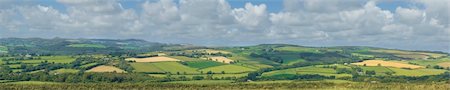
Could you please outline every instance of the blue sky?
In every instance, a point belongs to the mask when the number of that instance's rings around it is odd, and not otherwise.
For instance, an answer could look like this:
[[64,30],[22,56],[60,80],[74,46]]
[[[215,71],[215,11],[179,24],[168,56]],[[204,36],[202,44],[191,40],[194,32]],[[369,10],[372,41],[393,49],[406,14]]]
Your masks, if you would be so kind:
[[11,37],[32,37],[51,38],[55,37],[72,38],[92,38],[125,39],[131,38],[142,39],[149,41],[169,43],[187,43],[212,46],[224,46],[251,45],[267,43],[282,43],[315,46],[369,46],[415,50],[450,51],[449,7],[448,6],[449,0],[1,0],[0,5],[0,38]]

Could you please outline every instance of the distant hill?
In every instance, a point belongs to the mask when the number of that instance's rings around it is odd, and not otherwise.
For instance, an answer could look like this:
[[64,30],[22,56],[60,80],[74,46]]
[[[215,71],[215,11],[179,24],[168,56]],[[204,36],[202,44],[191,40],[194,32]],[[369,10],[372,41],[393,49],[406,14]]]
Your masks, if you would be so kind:
[[7,47],[8,53],[13,54],[108,54],[115,53],[138,52],[146,52],[153,51],[162,50],[162,47],[166,46],[170,46],[169,44],[165,44],[153,42],[149,42],[144,40],[134,39],[116,40],[118,39],[67,39],[57,38],[53,39],[31,38],[2,38],[0,41],[0,46]]

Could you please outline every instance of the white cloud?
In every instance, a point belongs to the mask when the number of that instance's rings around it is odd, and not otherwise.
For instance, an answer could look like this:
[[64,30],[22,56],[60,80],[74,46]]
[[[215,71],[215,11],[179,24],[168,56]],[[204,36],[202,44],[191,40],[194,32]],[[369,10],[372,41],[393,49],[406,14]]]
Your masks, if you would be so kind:
[[[136,38],[164,42],[221,45],[233,45],[243,43],[247,44],[264,43],[281,43],[327,45],[375,45],[379,46],[408,48],[421,47],[444,47],[449,45],[450,39],[448,0],[420,0],[410,1],[416,5],[424,5],[424,8],[410,7],[397,7],[395,11],[384,10],[377,6],[378,0],[371,1],[357,0],[283,0],[283,9],[278,12],[268,12],[271,6],[264,4],[258,4],[246,3],[244,7],[238,8],[232,8],[228,2],[224,0],[153,0],[145,1],[136,8],[125,8],[116,0],[56,0],[67,9],[59,10],[51,6],[40,5],[39,3],[17,4],[18,1],[6,0],[0,2],[0,37],[64,37],[113,38]],[[401,47],[405,43],[411,44],[407,47]]]

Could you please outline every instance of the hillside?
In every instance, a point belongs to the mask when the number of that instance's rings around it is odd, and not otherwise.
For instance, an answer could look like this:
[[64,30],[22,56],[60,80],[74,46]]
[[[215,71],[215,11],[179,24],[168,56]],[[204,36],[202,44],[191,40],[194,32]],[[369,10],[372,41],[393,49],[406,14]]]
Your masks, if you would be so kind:
[[372,47],[351,46],[329,47],[309,47],[296,45],[280,44],[264,44],[252,46],[228,47],[206,47],[190,45],[156,43],[133,39],[125,40],[93,39],[50,39],[30,38],[26,39],[22,38],[7,38],[0,39],[1,53],[0,78],[7,81],[6,83],[17,83],[30,81],[34,81],[64,83],[82,83],[115,82],[120,83],[124,82],[133,83],[137,82],[168,83],[186,83],[190,84],[204,81],[223,84],[238,83],[253,83],[280,82],[289,82],[322,81],[327,82],[331,80],[332,83],[341,82],[361,83],[374,82],[396,82],[400,83],[409,82],[421,83],[426,82],[431,82],[448,83],[450,77],[445,76],[450,74],[448,65],[450,58],[447,53],[426,51],[415,51],[388,49]]

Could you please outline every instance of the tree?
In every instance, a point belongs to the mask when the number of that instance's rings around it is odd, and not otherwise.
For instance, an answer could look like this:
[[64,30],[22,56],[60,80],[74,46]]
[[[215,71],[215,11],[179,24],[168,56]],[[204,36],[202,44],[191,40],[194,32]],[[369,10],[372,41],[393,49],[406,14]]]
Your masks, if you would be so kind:
[[225,74],[225,71],[221,71],[222,74]]
[[370,70],[366,71],[366,75],[373,76],[371,75],[376,75],[376,72],[373,70],[368,71]]

